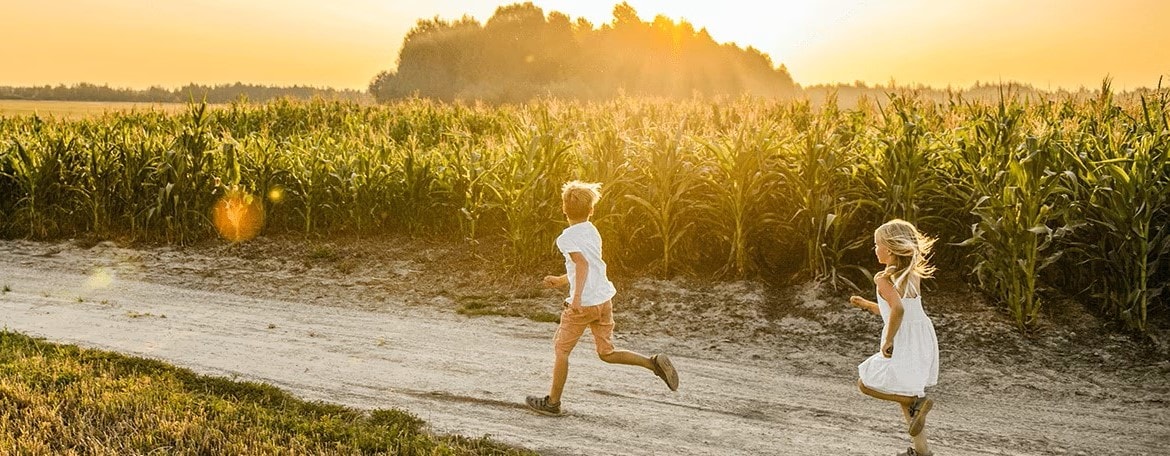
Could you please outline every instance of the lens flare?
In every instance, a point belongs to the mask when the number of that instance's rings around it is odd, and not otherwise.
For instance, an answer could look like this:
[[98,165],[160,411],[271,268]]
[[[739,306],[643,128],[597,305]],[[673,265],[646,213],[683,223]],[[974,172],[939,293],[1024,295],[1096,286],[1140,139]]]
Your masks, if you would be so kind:
[[284,197],[284,189],[279,186],[275,186],[269,191],[267,195],[270,202],[275,203],[279,203],[283,201]]
[[232,242],[240,242],[252,239],[259,234],[264,222],[263,208],[260,199],[243,191],[231,190],[214,205],[212,213],[212,219],[215,227],[220,236]]
[[86,288],[91,290],[108,288],[114,282],[114,277],[110,270],[102,267],[93,271],[86,281],[85,286]]

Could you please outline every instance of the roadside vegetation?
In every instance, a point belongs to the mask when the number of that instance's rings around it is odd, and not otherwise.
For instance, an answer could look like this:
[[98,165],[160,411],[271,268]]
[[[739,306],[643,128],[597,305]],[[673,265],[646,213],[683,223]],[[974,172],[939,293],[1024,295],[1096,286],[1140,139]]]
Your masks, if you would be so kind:
[[437,435],[427,432],[424,421],[406,412],[395,410],[361,411],[340,406],[303,401],[268,385],[203,376],[156,361],[50,343],[5,330],[0,333],[0,453],[30,455],[222,454],[419,455],[523,455],[532,453],[483,438]]
[[[940,240],[936,263],[964,278],[1008,311],[1022,330],[1036,327],[1047,289],[1064,292],[1139,333],[1154,319],[1167,317],[1166,289],[1170,272],[1170,90],[1116,96],[1106,82],[1094,97],[1023,98],[1006,91],[997,102],[971,102],[957,96],[942,104],[901,92],[848,109],[802,101],[732,100],[674,102],[628,99],[597,103],[546,100],[523,105],[469,106],[416,99],[376,106],[337,101],[238,103],[216,108],[197,103],[178,113],[129,112],[75,120],[29,116],[0,117],[0,237],[43,239],[78,237],[187,244],[214,237],[249,213],[254,226],[238,226],[234,233],[299,234],[309,237],[408,235],[455,242],[502,241],[498,262],[514,269],[554,256],[553,240],[564,224],[556,194],[561,183],[574,178],[602,182],[604,196],[595,215],[614,274],[682,275],[789,283],[820,280],[839,286],[869,288],[872,229],[886,219],[906,218]],[[236,218],[212,217],[213,207],[237,207]],[[469,303],[467,313],[493,312]]]

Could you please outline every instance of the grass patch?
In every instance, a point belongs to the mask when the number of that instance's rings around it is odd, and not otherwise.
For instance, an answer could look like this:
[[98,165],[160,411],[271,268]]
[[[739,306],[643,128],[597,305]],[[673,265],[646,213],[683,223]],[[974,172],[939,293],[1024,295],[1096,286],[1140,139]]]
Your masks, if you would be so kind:
[[357,261],[353,259],[346,259],[337,263],[336,267],[338,271],[344,274],[348,275],[352,273],[356,270],[359,265]]
[[340,254],[331,246],[325,245],[317,245],[308,255],[309,260],[334,262],[340,258]]
[[49,343],[13,332],[0,331],[0,454],[50,455],[55,454],[352,454],[452,455],[459,454],[505,455],[532,453],[483,438],[435,435],[425,432],[423,420],[401,410],[378,410],[366,412],[330,404],[303,401],[269,385],[203,376],[159,362],[112,353]]
[[466,296],[458,299],[458,305],[456,312],[463,315],[472,316],[495,315],[526,318],[534,321],[559,323],[561,315],[549,311],[540,306],[499,296]]

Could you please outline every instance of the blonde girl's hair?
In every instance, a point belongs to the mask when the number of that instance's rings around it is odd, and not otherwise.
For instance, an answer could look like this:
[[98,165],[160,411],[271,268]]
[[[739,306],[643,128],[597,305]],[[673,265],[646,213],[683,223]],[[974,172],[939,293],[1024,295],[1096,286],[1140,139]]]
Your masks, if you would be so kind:
[[601,183],[589,183],[577,180],[565,183],[562,187],[562,199],[564,203],[565,215],[572,220],[582,220],[587,218],[593,210],[594,206],[601,197],[600,189]]
[[919,296],[918,286],[921,279],[932,277],[935,269],[928,261],[935,239],[926,236],[918,231],[913,224],[900,219],[896,219],[885,223],[875,230],[875,240],[886,247],[895,258],[895,263],[889,275],[900,295],[906,297]]

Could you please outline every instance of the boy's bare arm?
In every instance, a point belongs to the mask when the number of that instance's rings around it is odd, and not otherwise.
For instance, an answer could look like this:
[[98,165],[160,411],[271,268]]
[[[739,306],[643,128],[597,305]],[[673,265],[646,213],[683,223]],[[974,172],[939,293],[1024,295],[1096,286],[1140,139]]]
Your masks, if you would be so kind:
[[543,282],[546,287],[550,288],[554,288],[558,287],[567,286],[569,282],[568,281],[567,274],[563,274],[559,276],[548,275],[544,277]]
[[583,291],[588,273],[588,262],[580,252],[571,252],[570,257],[575,265],[575,273],[573,278],[574,284],[573,288],[574,292],[571,298],[570,306],[574,311],[581,311],[581,300]]

